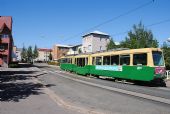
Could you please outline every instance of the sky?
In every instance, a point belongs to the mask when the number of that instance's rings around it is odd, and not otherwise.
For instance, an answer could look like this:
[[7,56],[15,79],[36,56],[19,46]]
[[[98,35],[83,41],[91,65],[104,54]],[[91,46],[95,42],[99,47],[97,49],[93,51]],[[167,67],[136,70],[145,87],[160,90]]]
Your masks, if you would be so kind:
[[[23,45],[27,47],[30,45],[32,46],[36,45],[40,48],[52,48],[54,44],[59,44],[74,45],[82,43],[82,35],[97,30],[108,34],[112,37],[114,41],[119,42],[125,39],[128,33],[121,33],[123,32],[131,30],[134,24],[137,24],[141,21],[145,25],[147,29],[152,31],[154,36],[159,42],[160,45],[170,37],[170,21],[163,21],[166,20],[170,20],[170,0],[153,0],[153,2],[128,14],[126,12],[130,11],[142,5],[147,3],[152,0],[0,0],[1,5],[0,10],[0,16],[12,16],[13,20],[13,30],[12,32],[14,40],[14,44],[19,48],[23,48]],[[111,19],[114,19],[108,23],[101,24]],[[115,20],[114,18],[125,13],[126,14],[121,16]],[[99,24],[103,25],[98,27],[92,28]],[[160,24],[154,24],[160,22]],[[153,26],[147,26],[153,24]]]

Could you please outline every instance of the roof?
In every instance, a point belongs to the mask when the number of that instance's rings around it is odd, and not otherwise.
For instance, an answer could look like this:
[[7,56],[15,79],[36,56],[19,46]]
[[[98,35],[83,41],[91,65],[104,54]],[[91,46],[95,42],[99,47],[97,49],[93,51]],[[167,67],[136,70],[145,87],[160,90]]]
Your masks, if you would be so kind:
[[91,32],[84,35],[82,36],[84,37],[92,34],[96,34],[100,35],[109,36],[109,34],[99,31],[96,30],[96,31]]
[[74,46],[69,45],[57,44],[54,46],[61,47],[68,47],[69,48]]
[[52,50],[53,49],[42,48],[38,48],[38,52],[39,51],[51,52]]
[[77,47],[82,46],[82,44],[78,44],[78,45],[71,46],[73,47]]
[[22,51],[22,48],[17,48],[16,51]]
[[0,16],[0,30],[4,25],[5,24],[11,31],[12,29],[12,17],[10,16]]

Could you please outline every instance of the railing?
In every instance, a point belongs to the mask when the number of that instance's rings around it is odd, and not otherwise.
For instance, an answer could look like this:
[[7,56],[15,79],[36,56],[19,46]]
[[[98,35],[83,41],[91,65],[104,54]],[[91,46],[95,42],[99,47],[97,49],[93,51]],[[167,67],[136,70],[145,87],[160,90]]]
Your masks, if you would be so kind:
[[4,55],[8,55],[8,50],[6,48],[5,50],[1,51],[3,50],[0,50],[0,54]]
[[10,42],[10,38],[1,38],[1,43],[9,43]]
[[170,79],[170,70],[166,70],[166,78],[167,80]]

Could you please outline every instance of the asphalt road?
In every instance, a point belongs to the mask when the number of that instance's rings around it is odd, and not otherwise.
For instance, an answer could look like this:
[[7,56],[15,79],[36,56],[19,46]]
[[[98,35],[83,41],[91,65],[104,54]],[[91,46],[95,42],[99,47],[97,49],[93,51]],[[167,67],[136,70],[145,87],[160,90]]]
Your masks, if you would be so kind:
[[152,87],[136,85],[118,83],[111,81],[92,78],[79,76],[63,72],[62,72],[57,68],[47,66],[43,64],[38,64],[37,66],[42,70],[40,71],[46,73],[46,74],[39,76],[38,79],[39,81],[48,87],[48,91],[46,93],[48,96],[56,102],[60,102],[62,104],[61,105],[73,110],[78,110],[78,112],[91,113],[123,114],[170,114],[170,105],[150,100],[132,96],[112,91],[98,87],[93,86],[65,78],[65,76],[73,78],[98,84],[103,85],[110,87],[114,87],[137,92],[161,97],[169,99],[170,92],[170,88],[156,87]]

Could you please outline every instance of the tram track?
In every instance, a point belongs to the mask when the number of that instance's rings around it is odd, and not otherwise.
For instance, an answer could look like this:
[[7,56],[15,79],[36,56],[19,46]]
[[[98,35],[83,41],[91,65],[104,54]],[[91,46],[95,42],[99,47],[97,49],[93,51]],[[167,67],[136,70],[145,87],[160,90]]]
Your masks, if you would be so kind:
[[113,82],[109,81],[96,79],[91,77],[84,77],[78,76],[75,74],[73,74],[66,72],[54,69],[55,68],[46,68],[41,70],[55,74],[67,79],[79,82],[84,84],[93,86],[105,89],[112,91],[118,92],[120,93],[129,95],[146,99],[158,102],[164,103],[170,105],[170,98],[169,94],[170,94],[169,88],[164,89],[149,87],[144,87],[133,85],[118,83]]

